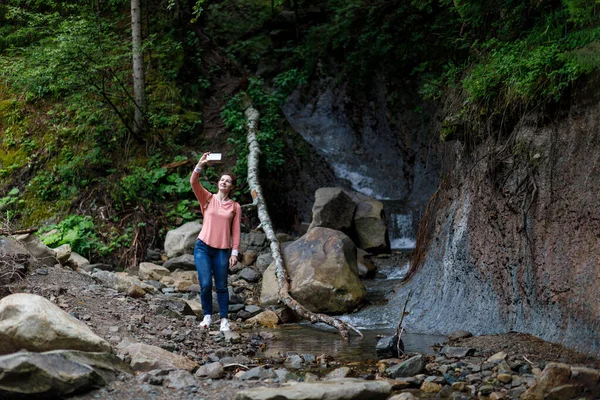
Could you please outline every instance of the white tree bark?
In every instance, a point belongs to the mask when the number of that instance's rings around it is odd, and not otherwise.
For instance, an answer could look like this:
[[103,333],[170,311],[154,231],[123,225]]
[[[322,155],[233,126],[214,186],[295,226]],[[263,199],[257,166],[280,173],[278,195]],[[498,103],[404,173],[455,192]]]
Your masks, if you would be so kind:
[[247,142],[249,147],[248,164],[248,182],[253,200],[253,204],[257,209],[262,228],[265,233],[270,245],[271,252],[276,266],[276,273],[279,289],[279,297],[281,302],[294,311],[303,318],[313,323],[322,322],[337,329],[346,341],[349,337],[349,328],[362,337],[362,333],[356,328],[336,318],[333,318],[327,315],[314,313],[308,310],[289,295],[289,276],[285,267],[281,253],[279,242],[274,232],[271,221],[262,192],[261,186],[259,182],[259,162],[260,148],[256,136],[260,114],[251,104],[247,98],[245,114],[247,121]]
[[133,129],[136,134],[144,130],[144,114],[146,105],[145,94],[144,62],[142,48],[142,31],[141,8],[141,0],[131,0],[131,14],[132,36],[133,69],[135,113],[134,114],[134,124]]

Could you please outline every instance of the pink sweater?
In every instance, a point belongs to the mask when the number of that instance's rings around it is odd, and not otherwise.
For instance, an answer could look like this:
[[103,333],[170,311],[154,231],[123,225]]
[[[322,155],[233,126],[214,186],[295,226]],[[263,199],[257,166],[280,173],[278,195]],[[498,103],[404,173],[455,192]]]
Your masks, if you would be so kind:
[[236,202],[229,200],[221,203],[218,198],[203,187],[199,182],[198,173],[193,172],[190,181],[194,193],[200,204],[203,211],[203,222],[201,231],[198,238],[211,247],[221,249],[231,249],[236,251],[239,249],[241,233],[241,206]]

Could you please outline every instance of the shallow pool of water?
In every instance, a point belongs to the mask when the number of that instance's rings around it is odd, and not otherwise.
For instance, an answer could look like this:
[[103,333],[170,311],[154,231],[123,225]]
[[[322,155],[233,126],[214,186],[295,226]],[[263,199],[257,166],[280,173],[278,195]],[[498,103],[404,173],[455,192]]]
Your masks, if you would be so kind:
[[[330,328],[301,323],[283,325],[279,328],[270,330],[275,336],[261,356],[268,357],[275,357],[288,352],[295,352],[299,354],[307,353],[316,355],[327,354],[339,361],[351,362],[356,361],[376,360],[376,344],[381,336],[390,336],[394,333],[395,329],[378,329],[360,330],[364,335],[363,339],[352,332],[349,342],[343,341],[338,333]],[[406,352],[417,352],[427,354],[433,354],[432,344],[447,342],[447,337],[435,335],[403,333],[402,338]]]

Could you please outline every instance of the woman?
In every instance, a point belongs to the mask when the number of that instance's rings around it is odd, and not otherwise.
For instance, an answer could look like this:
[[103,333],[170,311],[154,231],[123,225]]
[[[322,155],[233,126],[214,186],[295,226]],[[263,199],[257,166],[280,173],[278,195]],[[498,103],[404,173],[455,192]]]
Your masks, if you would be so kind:
[[227,173],[221,176],[218,183],[218,192],[214,195],[200,185],[199,178],[202,168],[208,164],[207,157],[211,152],[207,152],[202,155],[191,176],[190,181],[194,193],[200,204],[203,214],[203,223],[194,250],[194,258],[201,288],[200,294],[204,317],[199,328],[208,328],[212,322],[212,279],[214,278],[220,317],[220,331],[229,331],[228,312],[228,291],[227,284],[228,268],[236,265],[238,258],[238,252],[240,241],[241,206],[229,198],[230,194],[236,183],[236,179],[233,174]]

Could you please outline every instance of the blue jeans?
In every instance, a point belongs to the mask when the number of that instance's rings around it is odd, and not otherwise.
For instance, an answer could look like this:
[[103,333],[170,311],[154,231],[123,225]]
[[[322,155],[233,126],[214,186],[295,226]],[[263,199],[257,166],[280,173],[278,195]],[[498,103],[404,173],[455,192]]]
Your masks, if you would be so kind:
[[214,275],[215,286],[220,317],[227,318],[228,314],[228,293],[227,282],[230,252],[230,249],[220,249],[211,247],[199,239],[196,242],[194,250],[194,259],[199,279],[201,289],[200,294],[201,302],[204,316],[208,315],[212,315],[212,281]]

